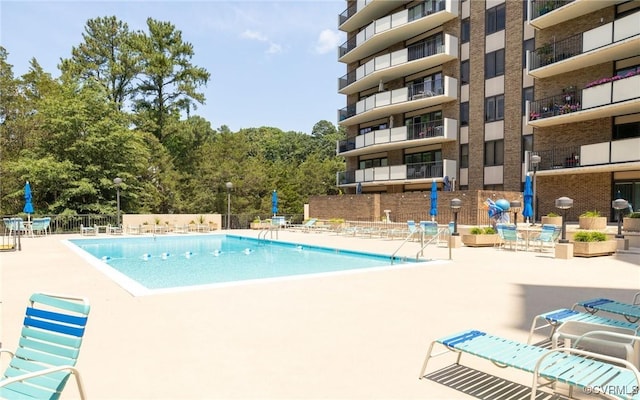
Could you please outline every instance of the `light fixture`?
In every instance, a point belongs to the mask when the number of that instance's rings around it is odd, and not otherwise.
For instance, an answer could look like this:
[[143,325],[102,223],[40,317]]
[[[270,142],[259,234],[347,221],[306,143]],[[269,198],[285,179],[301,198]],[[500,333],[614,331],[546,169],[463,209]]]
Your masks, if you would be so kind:
[[450,206],[454,215],[454,222],[453,231],[451,235],[454,236],[459,236],[459,234],[457,231],[457,216],[460,209],[462,205],[462,200],[458,199],[459,198],[455,198],[450,201]]
[[561,197],[555,200],[555,207],[562,210],[563,215],[562,216],[562,229],[561,238],[558,243],[570,243],[566,238],[566,210],[567,210],[573,207],[573,199],[566,197]]
[[521,202],[517,200],[514,200],[510,202],[510,208],[513,209],[514,217],[514,225],[518,226],[517,225],[517,217],[518,211],[517,209],[521,207]]
[[617,212],[617,217],[618,229],[617,233],[615,237],[618,238],[624,238],[624,235],[622,233],[622,224],[623,216],[622,214],[623,210],[628,209],[629,204],[628,201],[620,198],[612,201],[612,206]]

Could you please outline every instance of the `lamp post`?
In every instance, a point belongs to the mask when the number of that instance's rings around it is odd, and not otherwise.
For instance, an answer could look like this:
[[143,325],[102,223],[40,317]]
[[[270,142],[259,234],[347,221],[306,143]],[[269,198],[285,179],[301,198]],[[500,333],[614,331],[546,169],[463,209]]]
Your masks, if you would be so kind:
[[227,229],[230,229],[230,221],[231,205],[230,200],[231,200],[230,196],[231,190],[233,186],[232,182],[226,182],[227,195]]
[[566,197],[561,197],[555,200],[555,207],[563,211],[562,219],[562,223],[561,238],[558,243],[570,243],[566,238],[566,210],[573,207],[573,199]]
[[121,225],[121,221],[120,200],[120,186],[122,182],[122,178],[117,177],[113,179],[113,182],[116,187],[117,191],[117,219],[116,224],[119,228]]
[[455,198],[450,201],[450,206],[454,215],[454,225],[453,232],[450,236],[459,236],[459,234],[457,231],[457,216],[460,209],[462,205],[462,200],[458,199],[459,198]]
[[622,213],[623,210],[627,209],[629,204],[628,201],[620,198],[612,201],[612,206],[617,212],[617,216],[618,230],[615,238],[623,239],[625,237],[622,233],[622,222],[623,218]]
[[533,225],[535,225],[538,212],[537,208],[538,204],[537,199],[536,174],[538,166],[541,160],[541,158],[538,154],[534,154],[530,156],[530,162],[533,167],[533,200],[534,204],[533,205],[533,213],[532,217]]
[[510,202],[510,208],[514,209],[513,210],[514,216],[514,223],[517,227],[517,216],[518,212],[517,209],[521,207],[521,202],[517,200],[515,200]]

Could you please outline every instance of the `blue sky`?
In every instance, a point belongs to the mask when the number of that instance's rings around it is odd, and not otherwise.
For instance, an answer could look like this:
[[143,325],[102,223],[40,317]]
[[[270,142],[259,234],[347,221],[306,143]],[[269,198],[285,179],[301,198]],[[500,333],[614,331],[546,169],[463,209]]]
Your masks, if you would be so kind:
[[193,44],[195,54],[191,62],[210,71],[211,79],[204,91],[207,101],[194,112],[210,121],[214,129],[226,124],[232,131],[250,127],[271,126],[284,130],[310,133],[314,124],[321,120],[327,120],[335,125],[337,110],[345,106],[345,96],[337,94],[337,79],[346,73],[345,65],[337,62],[337,46],[345,41],[345,35],[337,30],[337,17],[346,7],[345,0],[223,1],[210,0],[190,1],[38,1],[0,1],[0,43],[9,53],[8,62],[13,65],[14,77],[28,72],[30,59],[35,58],[46,71],[57,77],[59,60],[70,57],[72,47],[80,45],[87,19],[114,15],[131,29],[146,31],[146,18],[170,22],[181,32],[184,41]]

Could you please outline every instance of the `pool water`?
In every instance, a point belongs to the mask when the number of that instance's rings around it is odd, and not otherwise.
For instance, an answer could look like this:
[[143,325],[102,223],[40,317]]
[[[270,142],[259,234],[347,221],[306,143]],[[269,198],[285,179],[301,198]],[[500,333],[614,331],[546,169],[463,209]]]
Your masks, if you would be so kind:
[[[147,294],[156,290],[186,288],[196,286],[293,276],[391,266],[391,257],[387,256],[320,247],[226,235],[199,235],[195,236],[178,236],[68,240],[71,245],[90,257],[91,263],[109,275],[134,295]],[[407,261],[394,260],[394,264]]]

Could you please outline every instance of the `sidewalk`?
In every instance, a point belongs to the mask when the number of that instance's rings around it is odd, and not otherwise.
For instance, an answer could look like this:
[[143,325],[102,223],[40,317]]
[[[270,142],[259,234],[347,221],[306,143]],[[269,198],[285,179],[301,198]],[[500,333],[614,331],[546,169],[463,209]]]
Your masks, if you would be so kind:
[[[28,296],[37,291],[75,294],[88,297],[93,305],[79,364],[90,399],[348,399],[467,399],[472,397],[430,380],[417,380],[429,343],[436,338],[469,328],[526,341],[532,318],[539,313],[573,305],[577,300],[596,297],[630,300],[640,289],[640,256],[628,253],[608,257],[556,259],[548,253],[502,251],[491,248],[453,248],[451,261],[446,248],[427,249],[425,256],[438,262],[398,266],[383,270],[239,285],[135,298],[83,260],[60,241],[80,235],[53,236],[23,239],[23,252],[0,253],[1,341],[6,348],[15,349]],[[371,238],[352,238],[330,234],[281,231],[278,239],[290,242],[389,254],[396,250],[401,241]],[[462,364],[529,386],[531,376],[507,369],[499,369],[486,361],[463,357]],[[408,257],[415,256],[419,244],[410,242],[399,254]],[[61,398],[76,398],[75,388],[71,383]],[[234,231],[230,233],[256,237],[259,231]],[[435,370],[445,365],[432,364]]]

